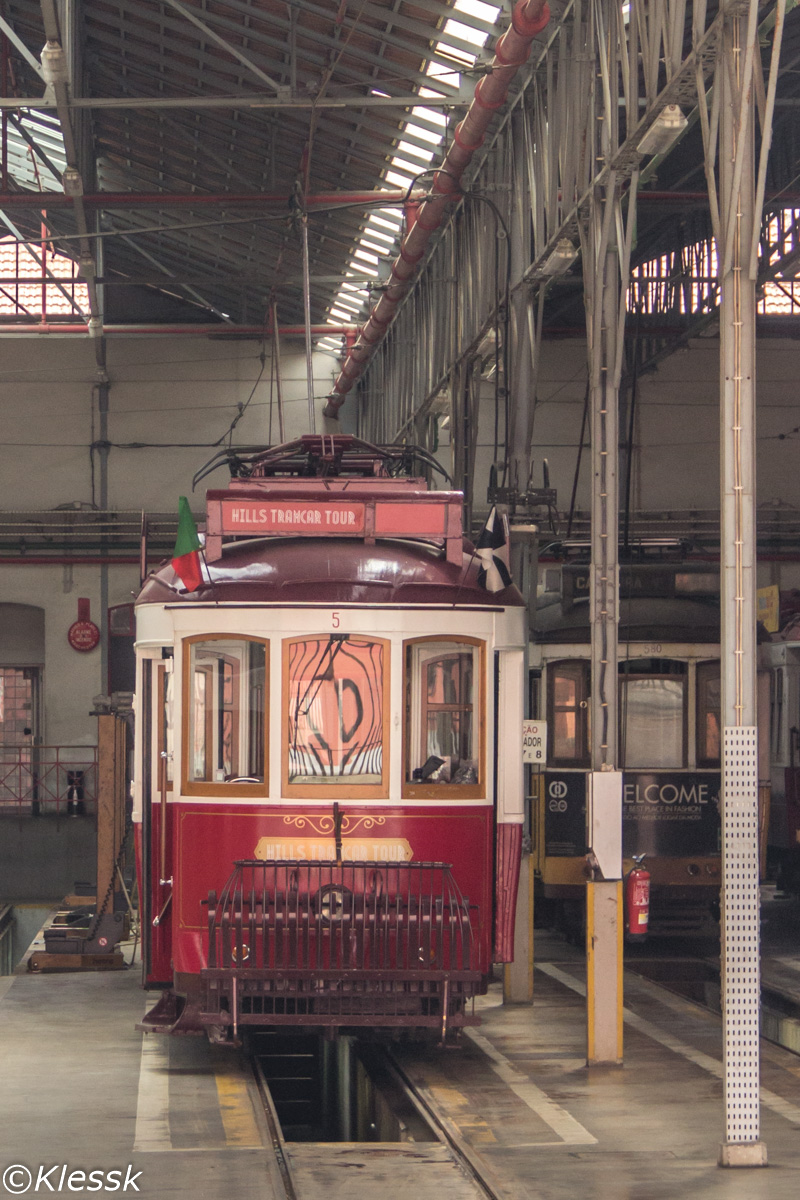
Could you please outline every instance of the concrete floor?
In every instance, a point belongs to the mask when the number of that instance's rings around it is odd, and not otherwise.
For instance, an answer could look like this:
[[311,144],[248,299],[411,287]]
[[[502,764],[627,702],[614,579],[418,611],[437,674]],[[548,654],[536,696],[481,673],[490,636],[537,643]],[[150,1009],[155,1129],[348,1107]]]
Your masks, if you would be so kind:
[[[724,1170],[715,1166],[722,1133],[721,1035],[719,1019],[639,978],[627,976],[625,1068],[588,1073],[584,1065],[584,1018],[580,957],[555,943],[537,968],[535,1006],[504,1007],[496,990],[482,1004],[484,1023],[460,1050],[402,1053],[405,1066],[446,1110],[454,1126],[482,1159],[502,1196],[515,1200],[793,1200],[800,1194],[800,1058],[764,1044],[762,1130],[771,1165],[766,1169]],[[28,1167],[36,1181],[39,1167],[59,1167],[49,1179],[57,1191],[63,1165],[70,1171],[139,1171],[138,1193],[159,1200],[267,1200],[281,1195],[248,1079],[235,1055],[211,1049],[203,1039],[146,1039],[133,1028],[145,1006],[137,969],[109,974],[17,976],[0,984],[0,1176],[12,1163]],[[384,1200],[405,1200],[409,1193],[400,1173],[394,1185],[382,1188]]]
[[[18,975],[0,1003],[0,1175],[12,1164],[22,1164],[33,1173],[33,1194],[39,1167],[59,1166],[48,1182],[57,1190],[63,1164],[68,1168],[61,1192],[71,1194],[66,1181],[71,1171],[121,1171],[123,1184],[129,1166],[142,1175],[134,1182],[140,1194],[158,1200],[186,1197],[199,1200],[268,1200],[283,1194],[271,1176],[271,1160],[264,1150],[258,1116],[237,1058],[215,1050],[203,1039],[145,1038],[133,1028],[146,1007],[138,967],[124,972],[51,975]],[[50,1194],[44,1182],[37,1194]],[[137,1194],[130,1184],[125,1195]]]
[[762,1041],[761,1135],[771,1164],[765,1169],[720,1169],[716,1163],[724,1131],[722,1099],[722,1035],[720,1018],[638,976],[625,971],[625,1067],[588,1071],[585,1065],[585,970],[578,951],[539,931],[534,1007],[502,1005],[499,987],[480,1002],[483,1023],[461,1055],[438,1051],[424,1061],[406,1052],[405,1068],[445,1106],[464,1137],[489,1164],[498,1189],[510,1200],[684,1200],[795,1200],[800,1194],[800,1057]]

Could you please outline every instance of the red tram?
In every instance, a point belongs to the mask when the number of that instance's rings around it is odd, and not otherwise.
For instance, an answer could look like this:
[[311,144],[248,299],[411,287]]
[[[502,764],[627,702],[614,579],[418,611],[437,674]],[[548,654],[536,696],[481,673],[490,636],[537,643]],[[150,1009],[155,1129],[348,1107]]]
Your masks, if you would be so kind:
[[244,1025],[435,1030],[438,1037],[477,1020],[469,1001],[486,988],[492,962],[510,960],[523,818],[521,743],[525,638],[523,601],[513,585],[493,594],[480,584],[478,556],[462,536],[462,494],[428,490],[424,479],[397,473],[404,451],[371,447],[352,438],[307,437],[237,462],[239,474],[226,490],[208,491],[203,583],[188,593],[169,564],[148,576],[136,603],[137,706],[134,810],[143,912],[144,986],[164,993],[141,1027],[164,1032],[207,1032],[216,1040],[234,1040]]

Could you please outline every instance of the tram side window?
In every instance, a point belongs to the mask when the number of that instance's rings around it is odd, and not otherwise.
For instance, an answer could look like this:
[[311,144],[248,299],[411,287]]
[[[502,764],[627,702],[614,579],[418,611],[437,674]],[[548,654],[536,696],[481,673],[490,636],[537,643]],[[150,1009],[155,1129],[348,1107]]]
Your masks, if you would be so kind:
[[350,635],[332,635],[290,640],[285,644],[285,685],[287,697],[285,781],[288,786],[333,788],[331,794],[345,794],[348,786],[374,791],[384,785],[385,773],[384,741],[387,715],[385,696],[385,642]]
[[459,640],[425,640],[406,644],[405,651],[405,694],[406,698],[405,771],[406,795],[441,789],[441,794],[452,794],[457,786],[460,795],[476,793],[481,785],[480,742],[480,698],[482,694],[482,657],[480,644]]
[[620,664],[620,724],[621,758],[623,769],[665,769],[685,767],[686,695],[686,668],[684,662],[649,660],[627,660]]
[[187,785],[259,784],[265,781],[265,730],[266,648],[264,642],[226,637],[190,642],[188,658],[188,706]]
[[554,766],[589,766],[589,663],[584,660],[570,660],[550,664],[548,671],[549,725],[551,742],[549,761]]
[[697,670],[697,680],[696,729],[697,735],[696,758],[698,767],[719,768],[721,757],[721,682],[719,662],[698,663]]

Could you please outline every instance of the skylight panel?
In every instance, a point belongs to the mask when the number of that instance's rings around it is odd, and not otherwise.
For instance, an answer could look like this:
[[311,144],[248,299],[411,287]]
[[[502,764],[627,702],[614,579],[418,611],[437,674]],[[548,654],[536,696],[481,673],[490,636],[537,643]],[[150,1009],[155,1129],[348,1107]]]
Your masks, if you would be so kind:
[[[442,112],[423,106],[417,106],[411,109],[412,115],[425,119],[430,123],[439,125],[445,127],[448,122],[448,117]],[[431,96],[435,96],[435,93],[430,93],[428,89],[420,88],[418,93],[422,96],[424,92]]]
[[364,302],[365,296],[356,291],[352,286],[342,283],[339,292],[339,298],[344,302],[350,303],[359,306]]
[[452,60],[463,66],[470,67],[474,65],[476,56],[470,52],[464,51],[444,42],[438,42],[436,48],[436,53],[445,59]]
[[424,169],[422,164],[409,162],[397,155],[390,160],[392,166],[406,172],[413,177],[419,173]]
[[342,321],[349,323],[351,320],[351,315],[348,311],[332,306],[330,310],[331,315],[338,318]]
[[379,272],[377,268],[362,262],[351,264],[358,268],[358,276],[368,276],[374,279],[379,278]]
[[461,40],[468,42],[482,48],[488,39],[488,32],[483,32],[456,20],[452,19],[448,19],[442,29],[445,34],[449,33]]
[[[417,95],[422,103],[413,107],[405,123],[393,156],[388,162],[380,186],[411,191],[418,177],[426,174],[443,139],[450,115],[423,102],[446,101],[452,89],[460,89],[462,69],[474,67],[477,56],[461,46],[475,46],[477,52],[485,47],[501,9],[483,0],[454,0],[452,12],[465,14],[466,19],[447,18],[442,29],[443,40],[435,44],[424,70],[432,86],[417,87]],[[384,268],[403,227],[404,218],[397,204],[364,214],[359,241],[344,278],[353,280],[357,277],[379,278],[379,265]],[[341,312],[344,308],[359,309],[371,300],[364,289],[343,282],[330,312]],[[378,88],[371,88],[371,94],[378,97],[387,94]],[[447,39],[447,34],[461,45],[452,45]]]
[[426,141],[435,146],[439,145],[443,136],[421,126],[409,122],[406,123],[404,132],[409,135],[412,135],[420,140]]
[[386,254],[388,248],[384,245],[371,241],[368,236],[362,236],[360,240],[359,246],[364,249],[376,253],[379,259]]
[[425,74],[431,77],[433,77],[437,83],[446,86],[455,90],[460,87],[460,75],[456,72],[451,71],[443,64],[435,60],[431,60],[427,65]]
[[398,220],[394,222],[387,221],[385,218],[372,213],[369,218],[369,223],[389,230],[392,235],[396,235],[399,226],[401,222]]
[[388,234],[377,228],[369,221],[365,228],[365,233],[379,245],[383,251],[393,246],[396,239],[394,235]]
[[[53,175],[38,156],[32,157],[32,153],[20,132],[9,123],[7,153],[9,174],[23,189],[34,191],[39,190],[40,180],[49,190],[64,191],[59,178]],[[62,173],[66,166],[66,156],[58,120],[53,121],[48,114],[38,112],[34,115],[23,111],[20,115],[20,123],[31,138],[43,148],[57,170]]]
[[420,158],[424,163],[429,163],[434,156],[436,150],[419,148],[408,142],[401,140],[398,144],[397,148],[398,152],[402,152],[408,155]]
[[489,24],[495,24],[501,8],[486,3],[482,0],[456,0],[452,7],[456,10],[468,14]]
[[387,171],[385,178],[388,182],[395,184],[398,187],[405,189],[412,185],[413,179],[406,176],[402,175],[395,171]]
[[365,231],[366,238],[362,238],[361,245],[370,249],[374,249],[379,255],[384,256],[392,252],[394,244],[394,239],[383,241],[373,240],[371,228],[368,226]]

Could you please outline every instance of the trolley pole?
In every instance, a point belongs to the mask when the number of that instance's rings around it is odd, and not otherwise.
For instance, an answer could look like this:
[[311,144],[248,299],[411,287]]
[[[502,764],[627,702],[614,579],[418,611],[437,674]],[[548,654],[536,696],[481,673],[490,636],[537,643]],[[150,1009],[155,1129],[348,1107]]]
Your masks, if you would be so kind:
[[[759,1102],[759,1013],[760,997],[757,714],[756,701],[755,343],[755,255],[750,255],[758,234],[754,177],[754,63],[758,70],[757,3],[751,0],[748,13],[740,4],[724,23],[720,69],[715,86],[720,86],[718,265],[721,293],[720,389],[721,393],[721,652],[723,741],[722,760],[722,969],[725,1136],[718,1159],[723,1166],[766,1166],[766,1145],[760,1141]],[[713,207],[713,163],[707,169]]]

